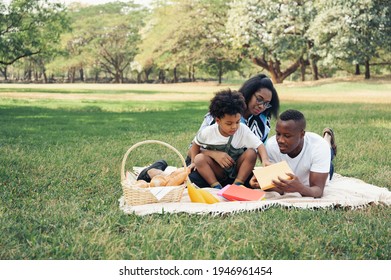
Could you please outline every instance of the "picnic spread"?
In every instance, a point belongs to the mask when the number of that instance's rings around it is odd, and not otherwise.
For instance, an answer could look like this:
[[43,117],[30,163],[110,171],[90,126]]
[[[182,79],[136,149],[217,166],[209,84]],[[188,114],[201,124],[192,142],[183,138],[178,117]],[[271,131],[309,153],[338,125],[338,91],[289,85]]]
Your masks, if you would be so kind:
[[[168,144],[160,141],[152,140],[148,140],[138,143],[131,147],[126,153],[122,161],[121,174],[121,182],[123,190],[123,194],[119,200],[119,207],[126,214],[146,215],[156,213],[160,214],[169,213],[210,214],[215,215],[248,211],[263,211],[271,207],[289,207],[305,209],[334,208],[338,207],[356,209],[365,207],[372,204],[381,204],[391,206],[391,193],[388,189],[373,185],[352,177],[346,177],[336,173],[326,186],[322,198],[303,197],[298,193],[286,193],[282,195],[273,191],[267,191],[257,190],[261,192],[256,200],[232,200],[229,196],[224,197],[221,190],[210,188],[206,188],[200,189],[195,186],[187,179],[181,184],[177,186],[171,186],[140,188],[135,186],[137,174],[146,167],[133,167],[132,171],[125,170],[125,163],[130,152],[137,147],[141,145],[152,143],[164,145],[176,153],[180,158],[185,167],[185,161],[181,155],[175,148]],[[175,172],[177,168],[172,166],[168,166],[163,173],[168,174]],[[245,194],[249,195],[247,192],[256,190],[248,189]],[[208,197],[207,200],[202,200],[202,197]],[[195,202],[196,196],[199,201]]]

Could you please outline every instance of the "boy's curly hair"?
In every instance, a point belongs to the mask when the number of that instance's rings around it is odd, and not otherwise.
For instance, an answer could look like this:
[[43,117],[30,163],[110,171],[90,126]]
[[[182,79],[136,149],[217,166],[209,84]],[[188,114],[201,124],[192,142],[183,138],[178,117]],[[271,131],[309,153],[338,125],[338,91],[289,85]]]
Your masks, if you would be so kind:
[[222,90],[216,93],[214,97],[211,99],[209,109],[210,114],[215,118],[222,118],[225,114],[230,115],[234,115],[238,114],[238,113],[242,115],[246,108],[245,99],[241,93],[237,91],[229,89],[225,89],[227,90]]

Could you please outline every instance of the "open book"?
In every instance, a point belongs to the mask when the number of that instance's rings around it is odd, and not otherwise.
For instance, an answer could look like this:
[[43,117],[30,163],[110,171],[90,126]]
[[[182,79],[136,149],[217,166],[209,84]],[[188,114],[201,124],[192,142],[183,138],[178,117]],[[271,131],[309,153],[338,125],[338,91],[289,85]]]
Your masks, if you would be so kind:
[[293,175],[293,172],[289,166],[286,161],[282,161],[266,167],[258,167],[254,168],[253,172],[262,190],[266,190],[274,187],[276,186],[272,183],[272,179],[278,181],[278,177],[282,178],[283,179],[290,179],[290,177],[285,173],[292,173]]

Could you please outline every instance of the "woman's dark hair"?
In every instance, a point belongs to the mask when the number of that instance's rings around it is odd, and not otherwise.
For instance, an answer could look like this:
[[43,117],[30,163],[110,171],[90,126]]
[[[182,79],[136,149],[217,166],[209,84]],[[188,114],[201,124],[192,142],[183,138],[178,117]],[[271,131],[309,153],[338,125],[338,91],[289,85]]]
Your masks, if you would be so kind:
[[271,80],[267,76],[263,74],[259,74],[251,78],[244,83],[239,90],[243,95],[247,105],[254,94],[261,89],[265,88],[269,89],[272,93],[272,98],[270,103],[272,107],[265,110],[264,113],[267,116],[273,116],[276,118],[278,117],[279,107],[279,99],[278,94]]
[[214,97],[212,98],[210,103],[209,110],[210,114],[215,118],[221,118],[225,115],[234,115],[239,114],[243,115],[244,109],[245,111],[246,105],[245,100],[243,96],[240,92],[234,90],[226,89],[227,90],[222,90],[216,93]]

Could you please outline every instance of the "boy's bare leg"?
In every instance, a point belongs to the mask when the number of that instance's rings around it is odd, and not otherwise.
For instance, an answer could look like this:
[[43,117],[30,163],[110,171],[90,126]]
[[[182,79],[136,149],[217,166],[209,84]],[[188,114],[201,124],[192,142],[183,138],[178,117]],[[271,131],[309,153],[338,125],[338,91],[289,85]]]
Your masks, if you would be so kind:
[[251,175],[255,165],[256,164],[257,156],[256,152],[252,149],[247,149],[239,158],[237,162],[238,173],[237,175],[234,183],[239,183],[244,184],[244,183],[250,175]]
[[196,169],[198,172],[204,179],[207,183],[213,187],[217,183],[219,183],[217,178],[222,178],[224,174],[224,170],[210,157],[202,154],[199,154],[195,157],[194,162]]

